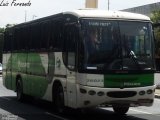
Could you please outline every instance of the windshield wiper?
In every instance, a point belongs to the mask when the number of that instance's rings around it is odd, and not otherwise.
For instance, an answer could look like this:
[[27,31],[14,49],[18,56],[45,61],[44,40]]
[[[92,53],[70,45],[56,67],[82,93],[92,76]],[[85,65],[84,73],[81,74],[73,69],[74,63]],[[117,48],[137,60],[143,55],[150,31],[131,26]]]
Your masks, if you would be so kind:
[[129,55],[135,64],[138,68],[139,69],[141,70],[142,69],[136,56],[133,51],[128,48],[126,48],[128,53],[129,53]]
[[130,55],[134,57],[134,58],[138,58],[137,57],[133,51],[131,49],[130,54]]

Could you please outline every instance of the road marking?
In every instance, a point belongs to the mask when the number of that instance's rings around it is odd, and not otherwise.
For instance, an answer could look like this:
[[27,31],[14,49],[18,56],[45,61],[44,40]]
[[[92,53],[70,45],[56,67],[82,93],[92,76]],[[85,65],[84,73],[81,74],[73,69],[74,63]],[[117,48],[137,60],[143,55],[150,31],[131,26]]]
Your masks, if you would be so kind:
[[139,112],[145,114],[156,116],[160,116],[160,115],[158,115],[151,113],[139,110],[133,109],[128,109],[136,112]]
[[160,99],[155,98],[154,100],[159,101],[160,101]]
[[136,112],[138,112],[151,115],[152,113],[142,111],[133,109],[128,109]]
[[3,97],[1,98],[9,101],[12,100],[6,97]]
[[63,120],[69,120],[67,119],[54,114],[48,112],[44,112],[47,114],[57,118]]

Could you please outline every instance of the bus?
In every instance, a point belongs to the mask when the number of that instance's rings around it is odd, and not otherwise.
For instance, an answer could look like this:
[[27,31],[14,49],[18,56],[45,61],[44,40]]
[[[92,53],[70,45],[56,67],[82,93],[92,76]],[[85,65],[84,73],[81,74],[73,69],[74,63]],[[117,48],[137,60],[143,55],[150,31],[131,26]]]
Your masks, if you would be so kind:
[[114,112],[120,114],[126,114],[130,107],[143,106],[151,106],[154,101],[154,94],[155,90],[154,77],[155,68],[154,41],[153,37],[152,24],[149,17],[143,15],[118,11],[94,10],[82,9],[57,14],[46,17],[23,23],[14,26],[6,29],[4,35],[3,62],[3,85],[8,89],[16,91],[18,100],[20,101],[24,100],[26,95],[31,96],[52,102],[55,109],[59,112],[64,112],[66,108],[81,109],[85,109],[95,107],[112,107]]

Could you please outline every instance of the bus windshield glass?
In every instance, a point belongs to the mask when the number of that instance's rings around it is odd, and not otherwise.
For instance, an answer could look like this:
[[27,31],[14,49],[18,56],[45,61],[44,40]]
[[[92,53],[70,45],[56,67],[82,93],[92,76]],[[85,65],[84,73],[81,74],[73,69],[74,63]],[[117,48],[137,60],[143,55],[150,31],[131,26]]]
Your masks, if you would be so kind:
[[83,49],[82,57],[81,62],[82,62],[82,66],[81,67],[86,70],[123,70],[154,70],[153,51],[153,39],[151,23],[147,22],[133,21],[127,21],[105,20],[95,20],[83,19],[81,22],[82,26],[83,42],[81,49]]

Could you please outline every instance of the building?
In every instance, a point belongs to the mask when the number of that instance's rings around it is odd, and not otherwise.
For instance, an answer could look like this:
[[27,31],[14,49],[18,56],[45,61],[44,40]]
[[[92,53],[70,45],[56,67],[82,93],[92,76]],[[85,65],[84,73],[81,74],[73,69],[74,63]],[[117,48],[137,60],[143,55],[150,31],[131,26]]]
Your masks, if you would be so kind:
[[122,10],[123,11],[131,12],[136,13],[145,14],[143,15],[151,16],[151,13],[156,10],[160,10],[160,2],[156,2],[158,3],[149,4],[141,6],[130,8]]
[[98,8],[98,0],[86,0],[86,4],[85,7],[88,8]]

